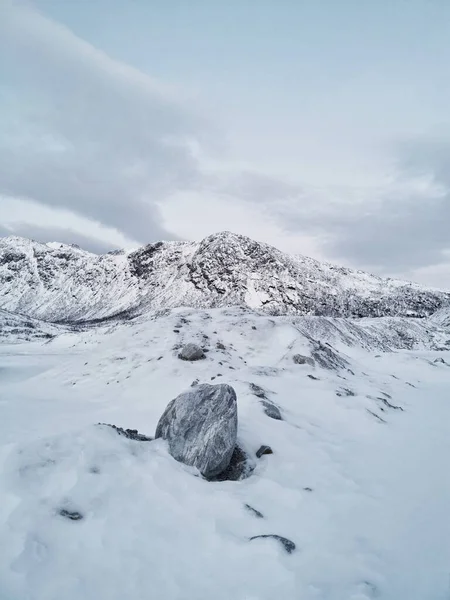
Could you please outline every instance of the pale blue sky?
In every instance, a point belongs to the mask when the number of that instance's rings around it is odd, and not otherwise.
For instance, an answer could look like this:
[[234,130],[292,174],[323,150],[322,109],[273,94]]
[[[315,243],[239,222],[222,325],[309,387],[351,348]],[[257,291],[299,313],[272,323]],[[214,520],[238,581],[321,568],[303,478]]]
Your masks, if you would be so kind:
[[37,235],[85,235],[91,246],[143,243],[158,238],[196,238],[224,228],[233,229],[293,252],[301,252],[356,267],[450,287],[450,31],[450,2],[446,0],[284,0],[278,1],[157,0],[0,0],[0,160],[0,189],[7,212],[3,229]]

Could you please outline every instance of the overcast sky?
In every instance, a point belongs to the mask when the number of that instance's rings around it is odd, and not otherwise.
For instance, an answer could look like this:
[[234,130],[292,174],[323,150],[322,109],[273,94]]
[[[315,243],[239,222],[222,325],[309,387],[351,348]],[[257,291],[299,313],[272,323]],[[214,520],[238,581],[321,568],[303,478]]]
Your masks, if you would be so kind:
[[0,0],[0,235],[18,234],[44,241],[74,242],[97,253],[121,246],[131,247],[161,239],[198,239],[225,228],[272,244],[283,250],[450,289],[450,0],[48,0]]

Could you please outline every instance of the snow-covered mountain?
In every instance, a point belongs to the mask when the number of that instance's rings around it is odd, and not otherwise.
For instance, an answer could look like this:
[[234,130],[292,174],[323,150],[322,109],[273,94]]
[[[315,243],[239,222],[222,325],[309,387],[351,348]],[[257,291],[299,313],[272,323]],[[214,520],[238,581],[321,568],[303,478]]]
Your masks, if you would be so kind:
[[75,246],[54,243],[44,244],[17,237],[0,238],[0,308],[52,322],[63,321],[84,321],[119,316],[135,316],[147,311],[185,306],[207,308],[242,305],[272,315],[322,315],[340,317],[407,316],[421,317],[428,316],[450,303],[450,294],[402,281],[382,278],[304,257],[285,254],[268,245],[227,231],[207,237],[199,243],[181,242],[161,242],[150,244],[132,252],[118,251],[99,256],[82,250]]

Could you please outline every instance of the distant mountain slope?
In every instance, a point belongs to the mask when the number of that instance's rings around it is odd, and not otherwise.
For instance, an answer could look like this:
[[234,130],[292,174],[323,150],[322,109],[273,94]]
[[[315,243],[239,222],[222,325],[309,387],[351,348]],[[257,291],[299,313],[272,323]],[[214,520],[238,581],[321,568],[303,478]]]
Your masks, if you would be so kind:
[[64,332],[66,328],[41,321],[30,317],[26,317],[21,315],[0,309],[0,343],[14,344],[19,342],[30,341],[51,340],[57,335]]
[[51,243],[43,244],[17,237],[0,238],[0,308],[49,321],[78,321],[107,318],[116,315],[138,315],[148,310],[188,306],[202,308],[242,305],[273,315],[320,315],[342,317],[405,316],[425,317],[450,304],[450,294],[401,281],[382,278],[307,258],[288,255],[270,246],[240,235],[225,232],[209,236],[199,243],[181,242],[158,242],[128,253],[119,251],[99,256],[69,245]]

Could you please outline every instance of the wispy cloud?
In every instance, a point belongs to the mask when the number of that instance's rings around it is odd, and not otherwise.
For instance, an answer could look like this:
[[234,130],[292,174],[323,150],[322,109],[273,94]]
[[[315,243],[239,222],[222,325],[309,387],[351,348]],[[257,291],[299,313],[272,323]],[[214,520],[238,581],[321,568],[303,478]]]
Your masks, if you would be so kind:
[[165,88],[141,72],[110,58],[60,25],[46,18],[31,8],[11,2],[3,5],[0,21],[0,55],[8,58],[0,92],[2,115],[0,119],[0,192],[11,196],[28,197],[43,204],[66,208],[120,229],[131,238],[141,241],[170,236],[162,227],[155,202],[173,191],[189,187],[198,175],[198,167],[188,142],[208,134],[205,123],[183,103],[176,100],[174,91]]

